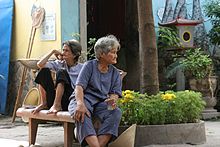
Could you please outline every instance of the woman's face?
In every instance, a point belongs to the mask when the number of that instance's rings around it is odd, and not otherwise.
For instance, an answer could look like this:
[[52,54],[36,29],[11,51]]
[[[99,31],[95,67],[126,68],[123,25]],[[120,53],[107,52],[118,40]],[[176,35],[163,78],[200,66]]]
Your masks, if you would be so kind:
[[116,48],[112,48],[106,55],[104,52],[101,56],[102,60],[106,62],[108,64],[116,64],[117,62],[117,55],[118,49]]
[[62,51],[63,59],[65,60],[69,60],[69,59],[73,60],[75,57],[75,56],[72,52],[69,46],[65,44],[64,43]]

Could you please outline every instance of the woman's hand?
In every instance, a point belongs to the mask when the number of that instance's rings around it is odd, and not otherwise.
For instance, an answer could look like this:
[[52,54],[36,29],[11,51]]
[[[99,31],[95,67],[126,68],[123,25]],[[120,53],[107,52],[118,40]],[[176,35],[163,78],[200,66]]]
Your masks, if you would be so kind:
[[114,94],[110,94],[110,97],[105,100],[105,101],[108,105],[108,109],[111,110],[113,110],[117,107],[116,102],[118,99],[118,95]]
[[63,56],[62,52],[61,52],[58,50],[53,50],[53,54],[55,55],[58,60],[63,60]]
[[51,56],[53,55],[57,56],[55,57],[61,60],[62,60],[61,55],[62,57],[62,53],[58,50],[54,50],[56,49],[52,50],[47,54],[40,59],[37,63],[37,65],[39,68],[43,68],[48,61]]
[[83,124],[84,120],[84,118],[86,114],[89,118],[90,116],[90,114],[88,110],[83,102],[77,102],[76,110],[74,115],[74,119],[77,121],[81,121]]

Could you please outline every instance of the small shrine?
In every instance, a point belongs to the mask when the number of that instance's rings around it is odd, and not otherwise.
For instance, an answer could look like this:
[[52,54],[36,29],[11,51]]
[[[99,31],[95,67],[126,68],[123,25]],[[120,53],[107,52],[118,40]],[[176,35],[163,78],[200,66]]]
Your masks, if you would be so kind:
[[[195,26],[203,22],[203,20],[192,20],[180,18],[175,19],[175,20],[164,23],[159,23],[160,26],[169,27],[173,27],[173,26],[177,28],[181,45],[181,47],[174,47],[174,49],[170,49],[167,51],[183,51],[188,48],[194,48],[194,30]],[[177,69],[176,74],[176,83],[177,91],[181,90],[185,90],[185,76],[183,71],[179,69]],[[179,61],[183,59],[183,52],[179,52],[179,56],[177,60],[179,60]]]
[[203,20],[192,20],[180,18],[178,18],[174,20],[169,22],[163,23],[159,23],[160,26],[170,27],[173,26],[177,27],[178,31],[179,31],[179,35],[180,41],[182,45],[183,48],[190,48],[194,46],[193,44],[194,38],[193,40],[194,36],[194,30],[195,26],[203,22]]

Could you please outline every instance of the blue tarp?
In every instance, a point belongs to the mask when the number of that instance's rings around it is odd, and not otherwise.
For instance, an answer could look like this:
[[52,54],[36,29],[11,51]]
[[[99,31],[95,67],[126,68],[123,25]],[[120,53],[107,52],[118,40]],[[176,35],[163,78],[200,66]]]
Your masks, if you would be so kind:
[[7,94],[8,86],[8,79],[10,55],[11,45],[12,33],[12,29],[13,13],[14,1],[12,0],[0,0],[0,74],[4,76],[4,78],[3,80],[0,76],[0,112],[1,114],[5,114],[7,113],[6,110]]

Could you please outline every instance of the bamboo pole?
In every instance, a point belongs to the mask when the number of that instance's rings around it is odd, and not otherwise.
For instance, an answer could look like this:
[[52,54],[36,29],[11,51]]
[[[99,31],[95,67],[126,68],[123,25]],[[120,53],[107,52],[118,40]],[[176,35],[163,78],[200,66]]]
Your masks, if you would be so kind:
[[[24,66],[22,73],[21,81],[18,89],[18,93],[17,95],[15,104],[13,113],[12,118],[12,124],[15,121],[16,113],[17,110],[20,105],[21,102],[20,101],[22,95],[23,89],[25,82],[25,80],[27,72],[27,67]],[[31,29],[31,33],[29,39],[28,49],[26,54],[26,58],[30,58],[32,50],[34,39],[35,34],[36,32],[36,28],[32,27]]]

